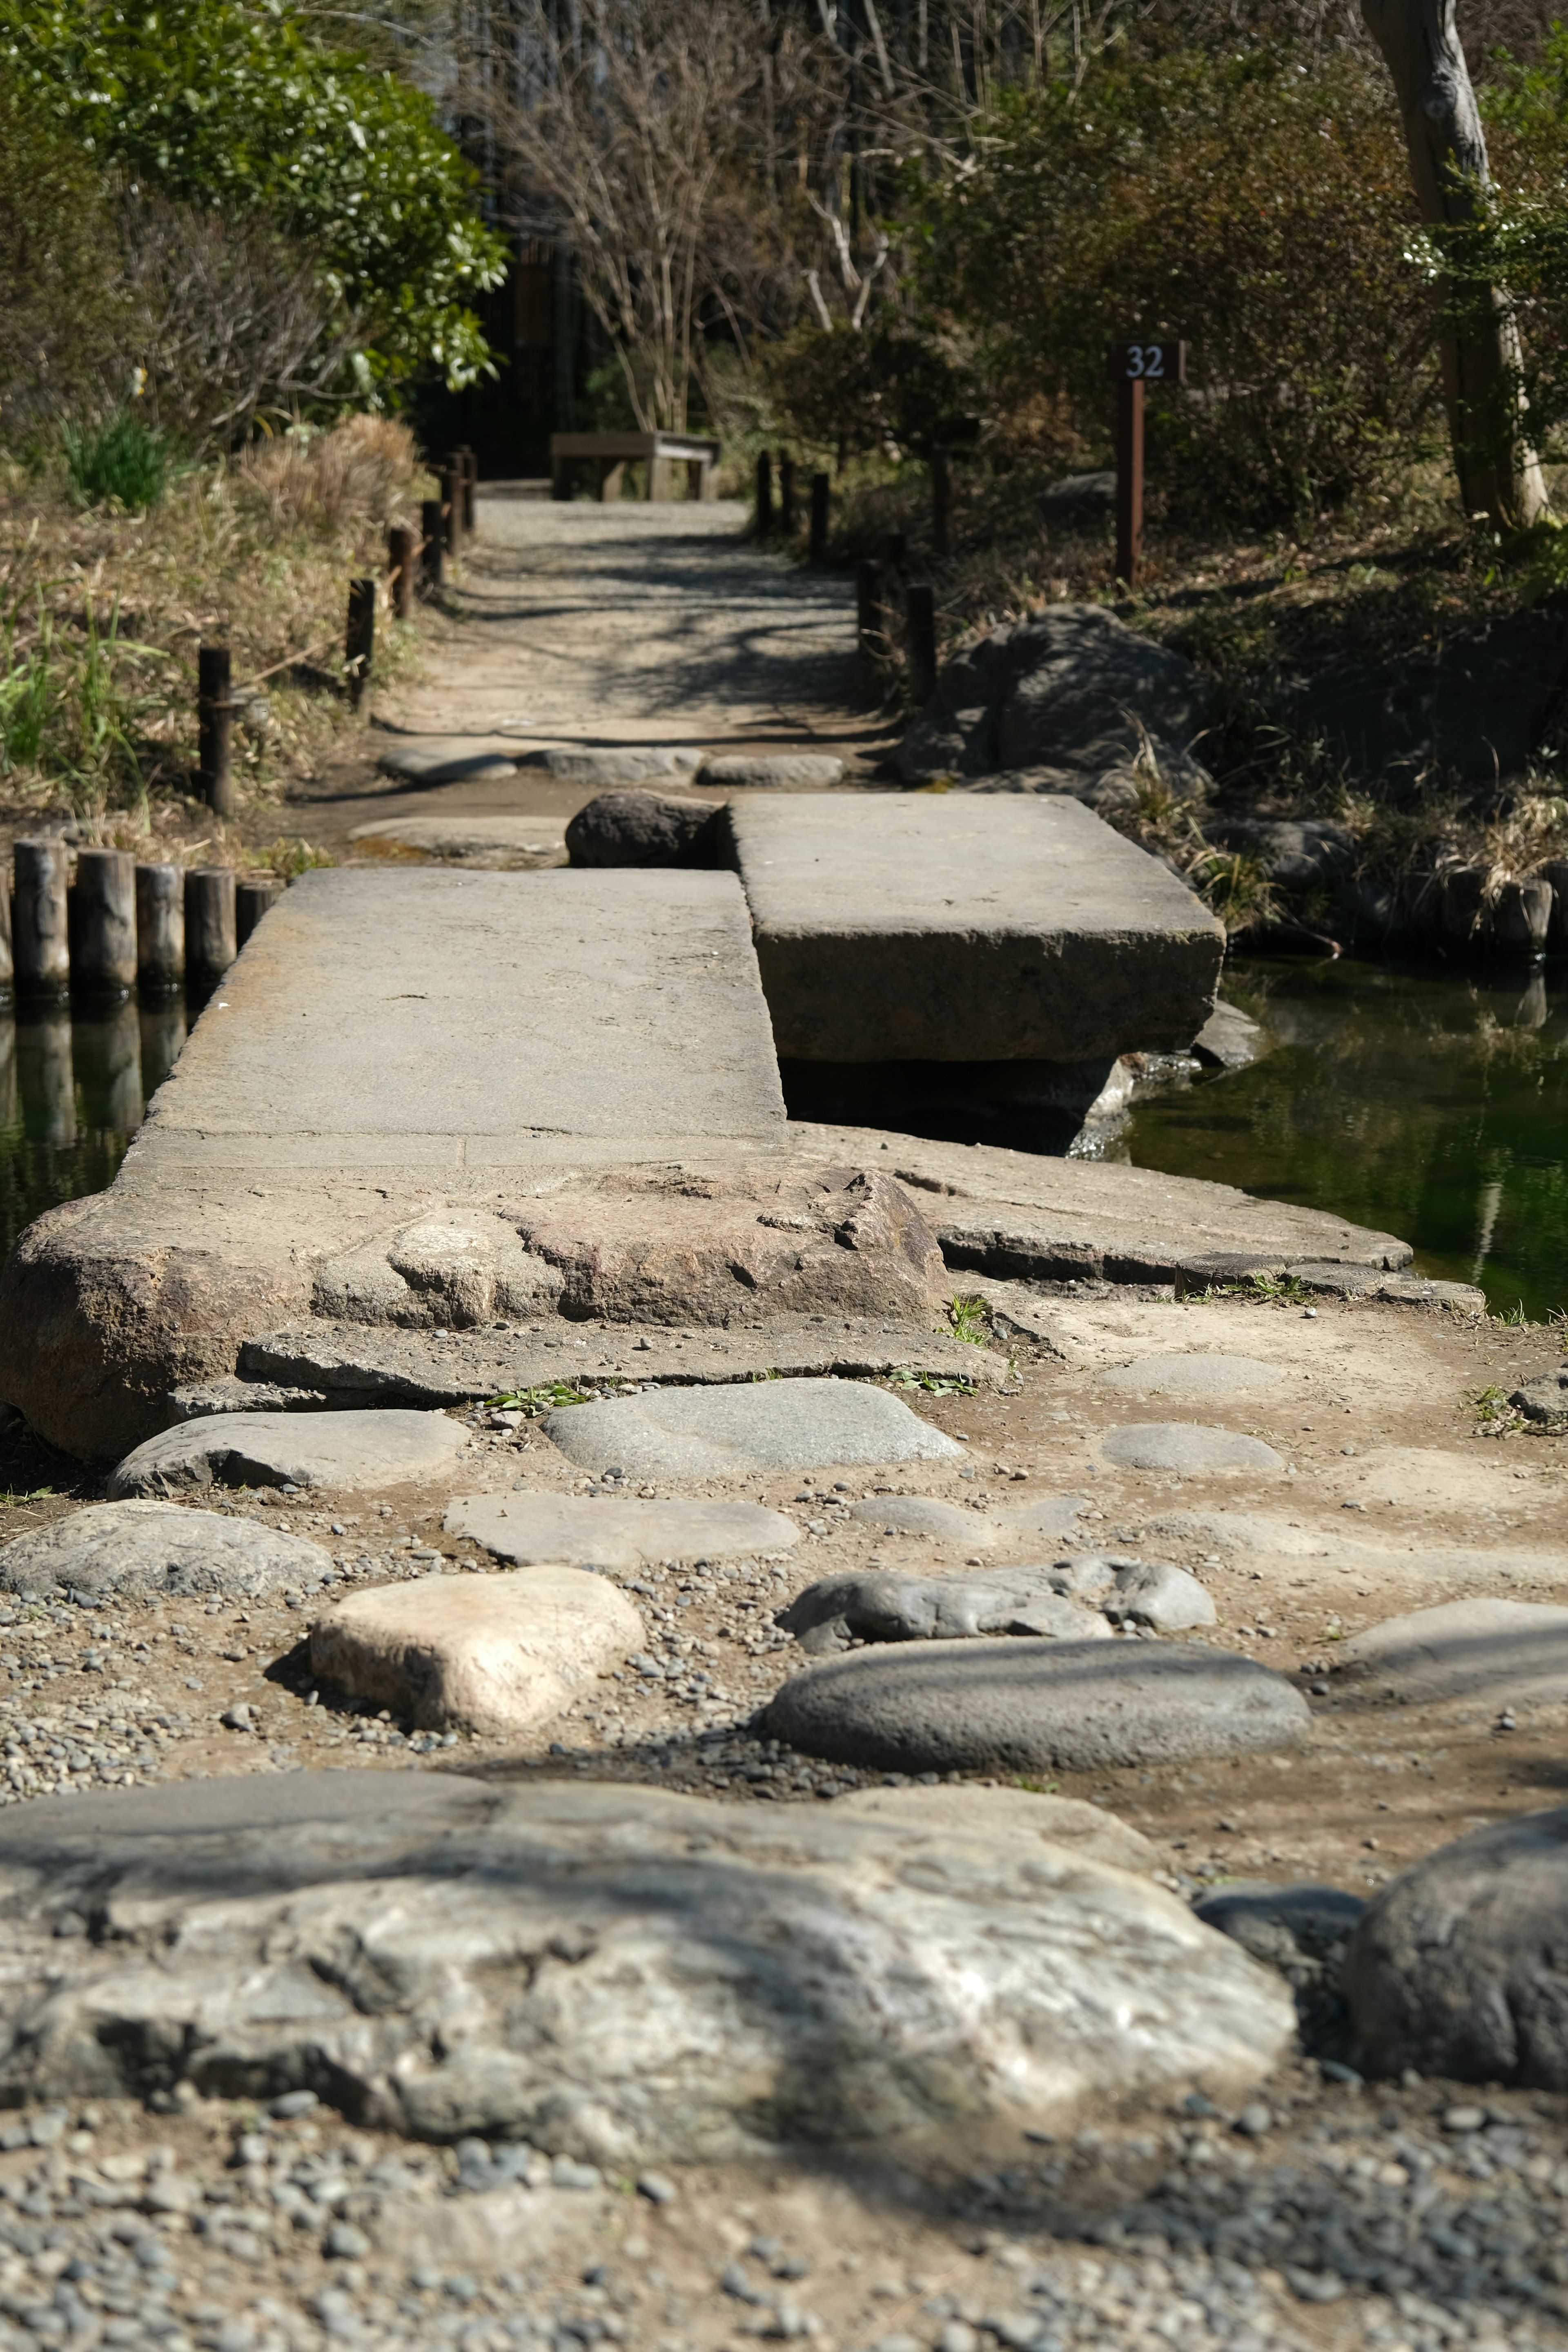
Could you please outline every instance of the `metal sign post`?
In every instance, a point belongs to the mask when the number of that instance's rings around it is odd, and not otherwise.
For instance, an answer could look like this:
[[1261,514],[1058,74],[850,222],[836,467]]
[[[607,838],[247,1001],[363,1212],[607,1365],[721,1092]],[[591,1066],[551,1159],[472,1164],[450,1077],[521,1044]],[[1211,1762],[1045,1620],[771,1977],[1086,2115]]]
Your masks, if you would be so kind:
[[1185,382],[1186,344],[1181,341],[1129,340],[1112,346],[1110,364],[1118,389],[1115,450],[1117,480],[1117,579],[1130,591],[1137,586],[1141,571],[1143,514],[1144,396],[1146,384]]

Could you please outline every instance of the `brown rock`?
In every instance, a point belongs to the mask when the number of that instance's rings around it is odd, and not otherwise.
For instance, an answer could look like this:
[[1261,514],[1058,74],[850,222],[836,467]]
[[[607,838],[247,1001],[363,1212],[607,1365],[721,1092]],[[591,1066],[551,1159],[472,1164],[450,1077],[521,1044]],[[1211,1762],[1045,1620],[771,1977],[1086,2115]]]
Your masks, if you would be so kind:
[[653,866],[714,866],[723,862],[711,849],[714,822],[722,810],[720,803],[640,789],[605,791],[585,804],[566,824],[565,840],[572,866],[586,867]]
[[608,1580],[574,1569],[548,1566],[492,1577],[437,1577],[352,1594],[310,1628],[311,1669],[353,1695],[395,1710],[425,1729],[464,1728],[497,1736],[525,1730],[557,1716],[579,1685],[619,1662],[643,1639],[642,1621],[631,1601]]

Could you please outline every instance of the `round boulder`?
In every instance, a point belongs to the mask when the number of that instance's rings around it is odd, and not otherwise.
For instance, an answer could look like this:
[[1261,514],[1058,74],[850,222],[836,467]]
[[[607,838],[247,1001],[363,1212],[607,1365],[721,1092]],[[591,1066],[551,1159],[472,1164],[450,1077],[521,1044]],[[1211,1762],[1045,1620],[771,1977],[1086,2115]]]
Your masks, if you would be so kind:
[[154,1500],[128,1500],[89,1507],[0,1547],[0,1589],[28,1600],[218,1596],[251,1600],[282,1590],[315,1590],[331,1574],[331,1560],[321,1548],[297,1536],[243,1519]]
[[1279,1471],[1286,1467],[1281,1454],[1260,1440],[1222,1429],[1181,1423],[1127,1424],[1109,1432],[1101,1443],[1105,1458],[1120,1467],[1191,1475],[1243,1470]]
[[1493,1824],[1438,1850],[1399,1875],[1373,1900],[1350,1942],[1342,1979],[1363,2070],[1378,2076],[1397,2075],[1408,2067],[1433,2077],[1568,2091],[1568,1986],[1562,1958],[1568,1942],[1568,1808],[1558,1808]]
[[1304,1699],[1284,1677],[1240,1656],[1201,1644],[1136,1640],[1079,1642],[1016,1637],[903,1643],[850,1654],[808,1669],[784,1685],[762,1716],[763,1735],[826,1759],[888,1770],[1025,1771],[1102,1769],[1296,1748],[1310,1738],[1310,1719]]

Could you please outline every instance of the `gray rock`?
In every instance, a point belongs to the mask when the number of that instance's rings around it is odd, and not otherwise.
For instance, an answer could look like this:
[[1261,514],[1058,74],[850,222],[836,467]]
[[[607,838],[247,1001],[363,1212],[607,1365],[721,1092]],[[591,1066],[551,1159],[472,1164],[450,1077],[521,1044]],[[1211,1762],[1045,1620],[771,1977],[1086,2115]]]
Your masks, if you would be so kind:
[[543,1490],[454,1498],[443,1519],[445,1532],[478,1542],[496,1557],[520,1564],[549,1562],[628,1570],[650,1562],[782,1552],[799,1543],[801,1530],[787,1516],[750,1503],[566,1496]]
[[[1293,2020],[1284,1987],[1152,1882],[1038,1839],[818,1808],[741,1808],[632,1786],[538,1782],[515,1790],[461,1777],[366,1771],[226,1778],[19,1805],[0,1818],[0,1896],[9,1983],[0,2041],[0,2096],[10,2105],[194,2087],[247,2102],[310,2088],[364,2124],[447,2141],[469,2134],[515,2139],[620,2176],[662,2161],[731,2162],[803,2142],[885,2139],[972,2121],[1066,2117],[1089,2099],[1244,2095],[1286,2054]],[[89,1937],[52,1933],[68,1910],[102,1923]]]
[[703,763],[703,752],[687,747],[560,747],[530,753],[519,762],[520,767],[542,769],[556,781],[584,786],[616,789],[641,784],[657,778],[694,776]]
[[1440,649],[1425,647],[1384,664],[1358,666],[1323,675],[1282,698],[1281,715],[1294,729],[1319,737],[1357,778],[1410,783],[1436,765],[1465,781],[1484,783],[1521,772],[1534,749],[1555,694],[1568,638],[1562,614],[1542,608],[1500,619],[1478,630],[1445,634]]
[[1131,769],[1149,750],[1178,782],[1203,789],[1209,781],[1189,749],[1205,723],[1204,697],[1197,673],[1184,657],[1140,635],[1100,607],[1061,604],[1028,620],[994,630],[944,667],[932,698],[893,760],[905,782],[984,777],[999,772],[1053,769],[1076,772],[1089,781]]
[[1433,1703],[1467,1699],[1507,1705],[1561,1701],[1568,1697],[1568,1607],[1497,1598],[1468,1598],[1388,1619],[1352,1637],[1336,1650],[1337,1671],[1412,1701]]
[[1337,1983],[1347,1944],[1367,1906],[1363,1899],[1335,1887],[1318,1884],[1276,1885],[1246,1883],[1233,1885],[1194,1906],[1196,1916],[1242,1945],[1257,1960],[1278,1969],[1297,1990],[1307,1990]]
[[[349,839],[372,854],[395,856],[401,853],[490,870],[524,870],[564,862],[566,854],[563,822],[559,814],[495,812],[424,815],[408,813],[353,827]],[[515,774],[510,767],[500,772]]]
[[876,1643],[963,1639],[992,1635],[1078,1641],[1110,1637],[1103,1619],[1055,1592],[1047,1570],[1025,1570],[964,1578],[925,1578],[891,1572],[863,1571],[825,1579],[806,1589],[775,1620],[809,1655],[828,1654],[847,1649],[853,1640]]
[[395,745],[381,754],[376,763],[383,772],[406,782],[422,784],[515,782],[519,758],[502,743],[476,746],[470,738],[426,738]]
[[[1224,940],[1216,921],[1180,877],[1070,798],[911,794],[769,795],[729,804],[733,856],[751,910],[758,962],[779,1054],[815,1062],[1091,1063],[1139,1047],[1184,1047],[1211,1011]],[[1089,1100],[1104,1086],[1105,1072],[1095,1075]]]
[[169,1404],[177,1421],[195,1420],[220,1413],[305,1411],[325,1407],[330,1401],[324,1390],[247,1380],[229,1375],[178,1388],[170,1392]]
[[1279,1471],[1285,1467],[1283,1457],[1262,1441],[1232,1432],[1191,1423],[1167,1423],[1146,1424],[1126,1424],[1107,1433],[1101,1443],[1106,1459],[1122,1467],[1194,1475],[1233,1470]]
[[320,1546],[294,1535],[241,1519],[160,1501],[132,1500],[92,1506],[0,1547],[0,1589],[27,1599],[181,1597],[208,1595],[251,1600],[286,1589],[314,1590],[331,1573],[331,1558]]
[[987,1514],[998,1541],[1007,1543],[1055,1538],[1073,1534],[1085,1497],[1077,1496],[1043,1496],[1025,1505]]
[[902,1771],[1086,1769],[1295,1748],[1306,1743],[1311,1725],[1305,1701],[1285,1678],[1237,1655],[1199,1645],[1133,1641],[1079,1643],[1019,1639],[943,1642],[859,1652],[808,1669],[784,1685],[761,1718],[766,1735],[833,1760]]
[[576,813],[565,827],[565,844],[573,866],[604,868],[632,866],[709,866],[723,862],[714,852],[715,824],[722,811],[710,802],[634,789],[603,793]]
[[1568,1417],[1568,1365],[1548,1371],[1523,1384],[1510,1395],[1509,1403],[1514,1410],[1531,1421],[1550,1423]]
[[391,1410],[333,1412],[223,1414],[185,1422],[146,1441],[121,1461],[108,1481],[110,1498],[196,1491],[216,1485],[363,1487],[433,1476],[449,1470],[468,1435],[461,1424],[440,1413]]
[[1216,1612],[1213,1599],[1197,1578],[1172,1564],[1150,1561],[1125,1563],[1115,1570],[1114,1591],[1100,1604],[1113,1622],[1129,1622],[1147,1626],[1158,1633],[1170,1633],[1216,1623]]
[[1048,486],[1037,498],[1037,511],[1047,527],[1054,523],[1073,527],[1105,520],[1115,515],[1118,478],[1115,469],[1101,469],[1065,477]]
[[884,1391],[838,1380],[803,1379],[708,1389],[669,1388],[598,1404],[557,1409],[543,1417],[543,1431],[569,1459],[594,1472],[618,1466],[633,1478],[928,1460],[963,1460],[963,1449]]
[[832,789],[843,783],[846,772],[845,761],[834,755],[806,752],[774,754],[727,753],[708,759],[701,772],[702,783],[727,787],[790,790]]
[[1306,887],[1337,879],[1354,863],[1355,841],[1348,827],[1330,820],[1237,818],[1211,821],[1205,827],[1206,837],[1220,847],[1247,854],[1258,861],[1268,880],[1288,887]]
[[1102,1805],[1019,1788],[965,1785],[879,1787],[854,1790],[835,1800],[836,1809],[853,1817],[883,1820],[946,1832],[1041,1841],[1119,1868],[1150,1874],[1161,1867],[1160,1853],[1150,1841]]
[[868,1497],[849,1507],[850,1519],[879,1531],[922,1537],[964,1544],[976,1550],[991,1548],[997,1540],[1000,1527],[993,1516],[923,1496],[889,1496]]
[[1272,1042],[1266,1031],[1256,1022],[1232,1005],[1217,999],[1213,1012],[1193,1041],[1192,1051],[1197,1059],[1207,1066],[1237,1070],[1247,1067],[1268,1053]]
[[1495,1823],[1436,1851],[1404,1872],[1373,1899],[1349,1946],[1342,1979],[1363,2070],[1381,2076],[1411,2068],[1435,2078],[1568,2090],[1568,2004],[1564,2001],[1563,1956],[1568,1938],[1568,1808],[1557,1808]]
[[1215,1353],[1159,1354],[1140,1359],[1129,1365],[1102,1370],[1096,1376],[1100,1384],[1132,1395],[1171,1396],[1183,1399],[1218,1400],[1258,1392],[1276,1386],[1286,1376],[1279,1367],[1246,1357]]

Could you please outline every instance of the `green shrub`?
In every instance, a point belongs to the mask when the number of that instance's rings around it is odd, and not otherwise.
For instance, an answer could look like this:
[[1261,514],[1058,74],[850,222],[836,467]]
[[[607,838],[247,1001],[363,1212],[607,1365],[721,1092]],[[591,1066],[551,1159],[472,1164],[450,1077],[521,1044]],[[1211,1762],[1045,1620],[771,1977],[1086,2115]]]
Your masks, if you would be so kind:
[[105,425],[83,429],[67,424],[61,434],[68,478],[74,493],[83,505],[95,506],[114,503],[129,513],[141,513],[158,504],[167,482],[172,458],[167,436],[124,406]]
[[1079,88],[1058,85],[1007,96],[981,128],[972,164],[924,194],[923,292],[978,340],[981,370],[1017,408],[1048,394],[1065,397],[1084,436],[1105,450],[1111,406],[1106,352],[1114,341],[1136,335],[1186,338],[1191,391],[1152,399],[1148,415],[1150,478],[1179,501],[1250,522],[1300,524],[1382,480],[1419,451],[1437,402],[1432,293],[1405,254],[1417,225],[1398,124],[1383,84],[1354,57],[1304,61],[1258,45],[1226,56],[1194,47],[1097,64]]
[[933,449],[962,445],[974,438],[974,420],[966,414],[975,396],[967,371],[936,336],[903,322],[889,320],[868,331],[847,327],[803,331],[779,346],[768,362],[769,386],[783,421],[804,443],[837,452],[840,458],[882,447],[890,454],[929,456]]

